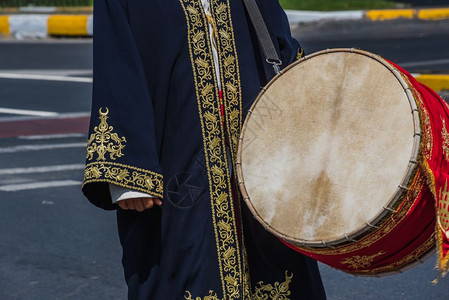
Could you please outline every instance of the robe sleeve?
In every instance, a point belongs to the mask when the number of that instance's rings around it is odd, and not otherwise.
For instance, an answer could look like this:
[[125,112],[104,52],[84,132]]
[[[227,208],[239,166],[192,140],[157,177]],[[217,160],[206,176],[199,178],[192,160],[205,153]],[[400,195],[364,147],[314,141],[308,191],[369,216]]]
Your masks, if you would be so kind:
[[142,192],[162,199],[163,189],[163,178],[158,156],[158,144],[156,139],[154,109],[140,55],[137,49],[127,17],[126,5],[124,0],[94,0],[93,80],[92,110],[88,140],[86,162],[83,185],[83,193],[93,204],[104,209],[113,209],[118,206],[112,202],[108,184],[112,184],[128,189]]

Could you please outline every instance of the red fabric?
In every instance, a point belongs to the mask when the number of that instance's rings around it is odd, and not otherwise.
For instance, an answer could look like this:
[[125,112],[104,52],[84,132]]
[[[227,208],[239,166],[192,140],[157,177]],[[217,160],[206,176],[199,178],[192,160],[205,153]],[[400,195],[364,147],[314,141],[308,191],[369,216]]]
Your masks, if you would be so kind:
[[428,158],[424,157],[424,166],[428,174],[430,186],[436,201],[437,227],[436,229],[438,257],[438,268],[445,275],[449,269],[449,195],[449,148],[444,148],[449,146],[449,108],[442,98],[435,92],[427,86],[416,81],[414,77],[401,68],[395,65],[395,67],[406,75],[408,79],[420,94],[423,100],[424,108],[429,112],[432,130],[432,136],[427,138],[431,139],[433,143],[432,151]]

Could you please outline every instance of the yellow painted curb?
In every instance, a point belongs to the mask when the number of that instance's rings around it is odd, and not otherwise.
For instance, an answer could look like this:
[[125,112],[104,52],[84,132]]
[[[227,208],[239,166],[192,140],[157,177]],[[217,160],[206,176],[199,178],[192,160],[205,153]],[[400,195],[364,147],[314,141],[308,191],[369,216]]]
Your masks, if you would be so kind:
[[9,22],[8,20],[9,16],[0,16],[0,34],[8,35],[10,32],[9,26]]
[[405,18],[410,19],[414,18],[416,11],[415,9],[398,9],[396,10],[371,10],[366,12],[366,17],[370,19],[371,20],[385,20],[401,18]]
[[437,92],[443,90],[449,90],[449,75],[433,74],[420,74],[415,77],[416,80],[426,85]]
[[88,15],[53,15],[49,17],[47,22],[48,30],[48,35],[78,36],[84,36],[88,35],[87,27]]
[[418,17],[419,19],[430,20],[440,20],[449,18],[449,8],[439,8],[437,9],[422,9],[418,11]]

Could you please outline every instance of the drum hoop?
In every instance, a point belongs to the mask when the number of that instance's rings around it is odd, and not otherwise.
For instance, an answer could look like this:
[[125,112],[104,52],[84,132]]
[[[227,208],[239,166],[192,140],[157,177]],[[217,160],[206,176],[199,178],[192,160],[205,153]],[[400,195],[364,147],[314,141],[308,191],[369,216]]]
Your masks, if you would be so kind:
[[[421,158],[421,142],[422,130],[420,113],[413,93],[419,94],[408,81],[403,78],[402,73],[394,67],[387,61],[378,55],[362,50],[351,48],[334,48],[320,51],[304,57],[288,66],[270,80],[266,86],[262,88],[249,110],[242,128],[240,136],[236,161],[236,167],[238,180],[238,184],[244,200],[254,217],[263,225],[266,230],[288,242],[298,246],[314,248],[323,248],[339,246],[350,243],[355,242],[367,233],[378,229],[382,221],[392,215],[410,190]],[[347,52],[360,54],[375,60],[385,66],[392,73],[402,86],[407,96],[411,110],[414,126],[414,137],[413,148],[407,169],[403,178],[396,191],[390,199],[388,203],[376,217],[365,225],[360,228],[346,234],[341,238],[337,240],[321,241],[314,241],[298,239],[287,235],[277,230],[263,220],[251,202],[245,184],[242,167],[242,153],[244,137],[249,120],[254,109],[265,93],[273,83],[297,65],[302,63],[314,57],[331,53],[337,53],[340,52]]]

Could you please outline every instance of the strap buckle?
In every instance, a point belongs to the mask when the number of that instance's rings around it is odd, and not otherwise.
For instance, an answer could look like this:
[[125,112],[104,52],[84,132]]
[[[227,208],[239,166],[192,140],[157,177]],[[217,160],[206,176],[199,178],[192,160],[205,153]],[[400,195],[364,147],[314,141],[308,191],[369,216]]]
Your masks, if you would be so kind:
[[279,59],[274,59],[266,58],[266,62],[272,65],[276,74],[279,74],[281,72],[279,66],[282,65],[282,61]]

